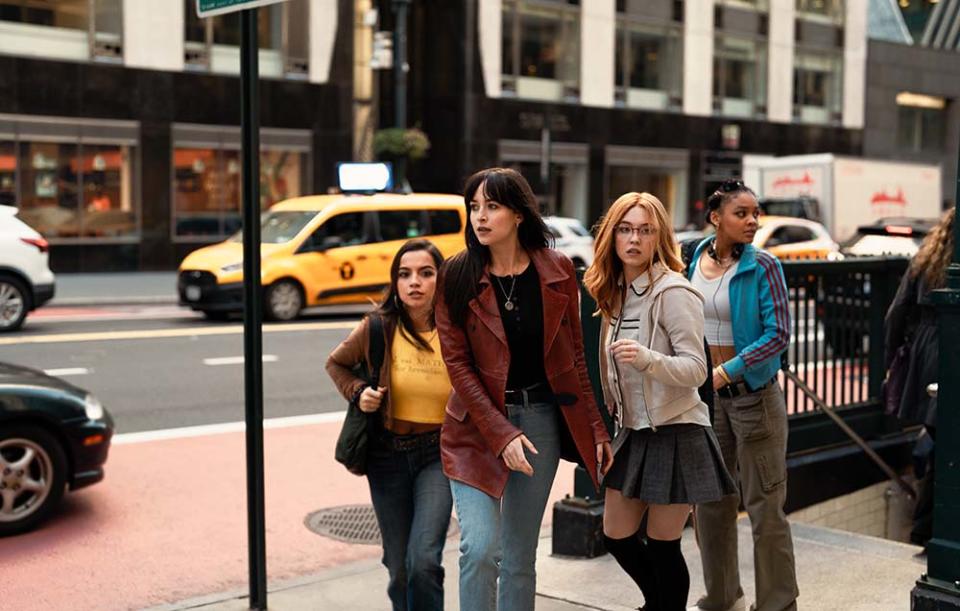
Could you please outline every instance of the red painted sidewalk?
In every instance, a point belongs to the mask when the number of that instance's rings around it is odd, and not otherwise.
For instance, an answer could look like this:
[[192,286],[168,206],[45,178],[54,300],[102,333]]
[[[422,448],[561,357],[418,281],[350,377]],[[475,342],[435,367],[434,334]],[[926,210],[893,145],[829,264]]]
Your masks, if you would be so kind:
[[[116,445],[112,448],[104,483],[66,496],[63,511],[38,531],[0,541],[0,608],[22,611],[58,609],[85,610],[134,609],[227,590],[247,588],[246,512],[244,434],[228,433],[197,437]],[[265,430],[265,455],[268,578],[272,581],[310,574],[341,563],[379,555],[379,547],[344,544],[317,535],[303,526],[306,514],[325,507],[370,502],[366,480],[349,474],[331,459],[339,423]],[[552,495],[557,499],[572,489],[572,464],[562,463]]]

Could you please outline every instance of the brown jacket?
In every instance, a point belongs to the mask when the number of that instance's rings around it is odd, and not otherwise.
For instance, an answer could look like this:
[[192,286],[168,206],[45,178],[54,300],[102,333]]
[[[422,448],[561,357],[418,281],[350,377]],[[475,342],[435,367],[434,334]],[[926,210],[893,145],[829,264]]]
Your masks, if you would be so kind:
[[[444,359],[453,388],[447,407],[441,438],[441,453],[444,472],[449,478],[466,483],[500,499],[510,471],[499,456],[507,444],[521,433],[506,417],[504,397],[510,364],[509,348],[489,275],[484,274],[477,298],[471,301],[464,329],[452,323],[440,285],[437,290],[436,320]],[[551,249],[542,249],[530,253],[540,279],[543,307],[545,372],[568,429],[587,470],[597,487],[596,444],[610,439],[595,401],[585,363],[579,313],[579,288],[572,263],[567,257]]]
[[[362,362],[369,362],[369,318],[365,317],[343,342],[328,356],[325,369],[341,394],[349,401],[358,390],[368,385],[367,381],[357,376],[354,368]],[[394,324],[385,319],[383,324],[385,345],[384,358],[379,377],[379,385],[389,389],[391,365],[391,352],[390,348],[395,328]],[[391,393],[387,392],[385,403],[381,408],[384,425],[388,430],[393,428]]]

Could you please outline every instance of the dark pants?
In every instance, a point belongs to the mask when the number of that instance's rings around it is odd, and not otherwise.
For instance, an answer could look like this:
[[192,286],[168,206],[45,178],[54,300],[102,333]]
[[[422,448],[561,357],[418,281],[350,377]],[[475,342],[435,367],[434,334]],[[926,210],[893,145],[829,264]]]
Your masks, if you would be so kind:
[[[416,436],[395,437],[387,433],[385,438],[374,441],[368,457],[367,476],[374,508],[381,533],[383,549],[382,561],[389,573],[388,595],[395,611],[442,611],[444,606],[442,554],[451,515],[452,501],[449,482],[442,472],[438,442],[427,444],[417,443]],[[391,445],[395,438],[410,443],[413,447],[398,450]]]

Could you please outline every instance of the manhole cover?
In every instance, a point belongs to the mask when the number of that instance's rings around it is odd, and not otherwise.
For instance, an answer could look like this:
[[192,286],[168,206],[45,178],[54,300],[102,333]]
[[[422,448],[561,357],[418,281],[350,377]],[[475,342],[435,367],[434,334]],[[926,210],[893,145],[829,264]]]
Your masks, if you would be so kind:
[[[372,545],[381,545],[381,538],[379,528],[372,505],[349,505],[322,509],[308,514],[304,521],[305,526],[314,533],[337,540],[349,543]],[[448,536],[456,533],[458,529],[455,519],[451,518]]]

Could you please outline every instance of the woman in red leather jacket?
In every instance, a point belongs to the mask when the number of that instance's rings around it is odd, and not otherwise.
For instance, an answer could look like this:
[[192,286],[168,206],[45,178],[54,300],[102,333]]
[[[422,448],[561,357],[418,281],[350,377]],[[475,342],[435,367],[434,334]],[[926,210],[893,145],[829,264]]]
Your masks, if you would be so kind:
[[461,530],[460,559],[460,610],[465,611],[528,611],[534,608],[536,551],[541,521],[561,453],[561,437],[568,433],[595,486],[612,463],[609,436],[595,403],[585,364],[579,315],[579,287],[571,260],[548,247],[548,234],[530,186],[517,171],[495,167],[477,173],[467,180],[465,198],[469,219],[465,232],[467,249],[447,262],[442,269],[436,314],[442,352],[453,388],[441,433],[441,455],[444,472],[449,477]]

